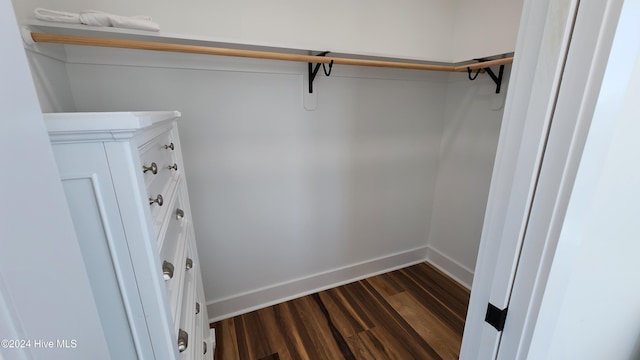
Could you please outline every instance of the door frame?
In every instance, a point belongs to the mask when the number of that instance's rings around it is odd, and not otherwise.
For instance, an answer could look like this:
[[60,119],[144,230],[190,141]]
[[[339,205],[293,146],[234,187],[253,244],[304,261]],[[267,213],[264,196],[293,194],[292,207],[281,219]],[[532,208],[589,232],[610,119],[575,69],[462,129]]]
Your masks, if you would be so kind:
[[[594,1],[576,0],[553,1],[525,0],[512,73],[488,201],[461,352],[460,359],[491,358],[512,359],[526,357],[567,205],[598,94],[623,0]],[[484,321],[488,303],[508,311],[503,332],[499,331]]]

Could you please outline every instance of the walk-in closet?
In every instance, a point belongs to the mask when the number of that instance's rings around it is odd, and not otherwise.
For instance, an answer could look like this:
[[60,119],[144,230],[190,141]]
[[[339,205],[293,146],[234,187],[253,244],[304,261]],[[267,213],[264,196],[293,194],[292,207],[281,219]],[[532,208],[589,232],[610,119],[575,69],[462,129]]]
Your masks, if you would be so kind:
[[[180,5],[182,15],[173,17],[169,8],[137,8],[131,5],[91,4],[111,13],[130,14],[145,10],[161,25],[160,32],[112,27],[108,28],[33,19],[25,21],[33,41],[26,45],[43,113],[180,111],[178,125],[182,155],[209,321],[216,322],[309,294],[426,261],[470,290],[508,85],[521,6],[519,2],[477,14],[472,4],[429,1],[420,3],[336,4],[323,4],[323,9],[292,3],[282,7],[265,9],[259,1],[244,7],[220,3]],[[236,19],[226,26],[215,20],[196,19],[205,12]],[[460,33],[464,29],[486,28],[487,34],[481,38]],[[54,10],[80,11],[79,4],[59,2]],[[300,17],[301,7],[315,14]]]
[[[506,128],[502,116],[532,115],[525,103],[540,104],[547,98],[524,97],[507,102],[511,88],[562,94],[559,87],[572,27],[580,34],[578,5],[574,2],[549,6],[523,1],[483,0],[366,1],[313,3],[296,1],[125,2],[62,0],[12,1],[22,42],[78,236],[104,236],[101,249],[80,245],[93,297],[103,294],[95,279],[113,282],[111,295],[122,300],[121,308],[106,300],[95,302],[111,353],[122,343],[139,357],[149,353],[160,358],[210,358],[214,352],[223,359],[350,358],[458,358],[475,271],[481,268],[484,294],[472,296],[471,312],[485,314],[491,330],[503,331],[506,309],[494,295],[512,292],[489,282],[501,276],[512,285],[516,265],[502,274],[488,273],[516,258],[521,248],[492,245],[495,255],[482,255],[481,238],[498,239],[514,229],[497,233],[499,219],[535,214],[536,208],[499,207],[496,184],[504,184],[505,194],[518,190],[517,177],[504,175],[509,168],[528,179],[542,176],[524,168],[526,137],[549,132],[551,122],[525,129],[525,119]],[[468,350],[500,342],[475,321]],[[518,43],[526,56],[517,82],[512,82],[513,67],[519,56]],[[94,212],[95,227],[85,232],[76,222]],[[138,231],[123,215],[131,213],[147,221]],[[164,242],[174,231],[182,240],[170,251]],[[131,325],[131,335],[108,337],[108,332]],[[75,188],[72,181],[87,178],[94,190]],[[299,337],[277,329],[278,325],[300,330]],[[167,351],[161,347],[159,338],[175,342]],[[322,334],[313,326],[314,322],[328,321]],[[588,10],[600,14],[604,30],[609,12]],[[113,203],[100,191],[113,187]],[[441,338],[450,332],[455,339],[453,347]],[[92,167],[76,166],[83,159],[91,159]],[[122,244],[112,240],[122,226]],[[409,339],[416,333],[411,346],[392,336]],[[494,264],[477,266],[478,256]],[[506,134],[519,132],[523,144]],[[552,117],[551,105],[539,114]],[[505,149],[515,149],[511,164]],[[507,164],[495,172],[496,159]],[[129,306],[133,292],[140,302]],[[104,324],[109,312],[120,313]],[[153,313],[167,311],[157,322]],[[103,254],[112,260],[100,265]],[[539,60],[537,52],[552,60]],[[82,201],[73,200],[83,190]],[[81,211],[91,204],[95,211]],[[153,328],[167,326],[166,333]]]

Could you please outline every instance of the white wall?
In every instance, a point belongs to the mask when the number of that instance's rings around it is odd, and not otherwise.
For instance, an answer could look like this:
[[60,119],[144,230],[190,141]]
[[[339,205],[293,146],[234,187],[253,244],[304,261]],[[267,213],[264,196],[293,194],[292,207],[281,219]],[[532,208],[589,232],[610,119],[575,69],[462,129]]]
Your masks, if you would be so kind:
[[67,69],[75,103],[78,111],[177,109],[184,114],[180,125],[189,188],[207,296],[213,318],[255,306],[424,259],[431,215],[448,77],[447,73],[334,67],[331,77],[320,77],[315,84],[319,102],[315,111],[305,111],[302,102],[306,64],[166,54],[152,58],[142,51],[69,48]]
[[131,1],[79,0],[38,0],[16,1],[17,14],[21,20],[32,16],[35,6],[77,12],[88,9],[94,9],[122,15],[149,15],[160,24],[163,32],[203,36],[227,42],[354,54],[392,57],[432,61],[459,62],[481,57],[513,52],[522,2],[511,0],[403,0],[397,1],[373,0],[354,0],[350,1],[328,0],[321,3],[295,0],[261,1],[184,0],[180,1],[160,0]]
[[153,59],[145,52],[69,47],[67,71],[78,111],[178,109],[184,114],[180,126],[196,228],[203,267],[205,286],[213,318],[424,259],[428,252],[431,261],[470,286],[493,161],[506,89],[496,96],[494,83],[484,74],[472,83],[462,74],[335,66],[331,77],[320,76],[315,84],[318,100],[316,111],[305,111],[302,102],[306,64],[154,53]]
[[[455,2],[447,0],[404,0],[391,2],[383,0],[361,0],[349,1],[331,0],[320,2],[289,0],[267,1],[254,0],[250,1],[194,0],[175,1],[163,0],[128,1],[80,0],[39,0],[41,7],[77,12],[88,9],[94,9],[122,15],[150,15],[160,25],[163,32],[204,36],[227,42],[281,47],[366,55],[374,55],[440,61],[447,61],[451,58],[450,45],[455,13]],[[19,18],[32,17],[33,1],[23,4],[15,0]]]
[[523,3],[522,0],[515,1],[511,0],[458,0],[452,39],[452,48],[451,57],[453,62],[459,62],[477,58],[480,58],[514,52]]
[[19,24],[25,19],[29,18],[33,18],[33,13],[34,9],[40,7],[47,8],[51,8],[48,0],[12,0],[15,15]]
[[482,230],[483,220],[491,178],[509,77],[509,65],[505,70],[502,89],[499,95],[495,93],[496,85],[487,74],[481,74],[472,83],[466,74],[454,73],[450,75],[446,96],[446,105],[434,203],[428,245],[428,257],[431,262],[443,269],[467,287],[471,287]]
[[56,112],[73,111],[75,107],[67,72],[66,67],[64,50],[59,46],[52,44],[39,44],[34,47],[25,48],[28,52],[28,59],[36,90],[40,103],[43,112]]
[[[0,195],[3,200],[0,220],[0,339],[15,339],[29,341],[29,348],[19,349],[6,347],[4,340],[0,349],[0,358],[8,360],[21,359],[109,359],[109,353],[69,213],[43,120],[10,2],[2,0],[0,4],[0,39],[4,48],[0,61],[0,107],[3,113],[0,122],[0,148],[3,154],[0,164],[5,171],[0,188]],[[66,349],[57,347],[57,340],[75,341],[77,347]],[[36,340],[54,341],[54,349],[37,346]]]
[[640,228],[638,220],[640,195],[637,185],[640,181],[640,170],[636,164],[640,154],[637,138],[640,134],[640,124],[637,117],[637,100],[640,96],[640,42],[637,36],[640,26],[637,21],[640,11],[639,2],[625,2],[622,11],[606,71],[555,254],[532,340],[528,358],[563,359],[637,359],[640,355],[640,292],[637,285],[640,281],[640,267],[637,256],[640,251]]
[[484,74],[472,83],[462,74],[336,66],[331,77],[316,79],[317,110],[304,111],[306,64],[112,49],[93,49],[68,46],[61,58],[55,49],[45,49],[53,58],[31,53],[41,101],[46,111],[179,110],[185,115],[181,127],[196,228],[203,265],[210,315],[219,317],[422,260],[426,258],[470,287],[497,138],[508,75],[504,79],[502,95],[495,95],[495,84]]

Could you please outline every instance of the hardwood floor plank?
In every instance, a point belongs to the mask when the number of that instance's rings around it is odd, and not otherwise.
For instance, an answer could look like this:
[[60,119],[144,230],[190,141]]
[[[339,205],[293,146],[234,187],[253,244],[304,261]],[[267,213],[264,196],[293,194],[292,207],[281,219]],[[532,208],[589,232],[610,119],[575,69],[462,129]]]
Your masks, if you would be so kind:
[[236,327],[236,334],[238,349],[238,354],[241,359],[255,359],[255,355],[250,343],[248,331],[245,324],[245,319],[242,314],[234,319]]
[[386,331],[394,335],[394,339],[405,348],[417,359],[440,359],[440,357],[427,341],[420,336],[406,320],[399,315],[395,310],[375,289],[375,288],[366,281],[361,281],[363,288],[370,296],[370,303],[376,305],[376,311],[380,311],[378,317],[381,323],[376,329],[375,333]]
[[421,281],[410,276],[407,272],[401,270],[393,273],[394,278],[407,289],[407,291],[427,307],[445,323],[457,332],[462,333],[464,329],[464,320],[459,317],[456,312],[452,311],[439,296],[438,292],[431,291],[433,286],[429,286],[425,287],[421,285]]
[[234,318],[230,318],[213,324],[216,329],[216,343],[215,356],[216,359],[234,360],[240,360],[235,327]]
[[306,296],[295,301],[300,315],[310,336],[311,343],[305,344],[305,348],[313,350],[314,355],[312,358],[332,360],[333,359],[341,359],[350,354],[350,351],[345,355],[333,336],[327,320],[318,305],[310,296]]
[[388,300],[391,305],[434,349],[443,359],[458,359],[462,338],[461,334],[454,331],[446,325],[435,315],[425,307],[409,293],[404,292],[391,296]]
[[259,318],[258,311],[253,311],[243,315],[240,315],[240,319],[236,322],[238,345],[241,359],[259,359],[267,356],[275,352],[271,347],[267,339],[267,332]]
[[320,298],[322,299],[328,310],[332,315],[333,320],[336,327],[345,338],[349,337],[372,327],[373,327],[373,324],[360,309],[354,309],[339,289],[331,289],[320,293],[319,294]]
[[304,359],[311,358],[305,347],[305,344],[311,342],[308,332],[301,326],[303,325],[298,319],[299,317],[294,315],[295,311],[292,307],[292,303],[296,300],[294,300],[280,304],[274,306],[274,311],[279,328],[282,329],[282,333],[292,359]]
[[361,326],[362,330],[366,330],[375,326],[374,318],[361,307],[357,305],[352,293],[348,291],[349,287],[354,285],[352,283],[327,291],[332,294],[335,294],[337,299],[341,301],[340,303],[346,311],[344,312],[353,318]]
[[331,317],[331,315],[327,309],[320,296],[316,293],[311,295],[311,297],[316,303],[320,309],[323,314],[332,335],[342,355],[345,360],[356,360],[348,344],[342,335],[336,327]]
[[426,264],[420,264],[420,265],[408,267],[400,271],[406,273],[410,277],[415,280],[420,286],[436,296],[438,298],[459,317],[463,319],[466,317],[466,312],[468,307],[469,295],[469,291],[459,284],[454,282],[444,274],[434,267]]
[[354,334],[346,339],[356,358],[356,359],[361,360],[379,360],[369,351],[369,347],[363,339],[361,339],[359,334],[366,332],[364,330],[360,333]]
[[375,327],[375,328],[368,330],[357,335],[361,342],[366,347],[368,351],[376,360],[381,359],[397,360],[414,359],[426,360],[441,359],[437,354],[417,353],[410,348],[403,346],[405,345],[398,336],[394,334],[389,330],[382,327]]
[[267,328],[267,324],[262,321],[260,314],[268,310],[263,309],[259,311],[254,311],[247,314],[243,315],[249,336],[254,353],[255,358],[262,358],[271,355],[278,350],[274,349],[269,341],[269,336],[272,332],[272,329]]
[[234,360],[279,360],[400,359],[454,359],[458,357],[469,294],[467,290],[428,264],[420,264],[352,283],[289,301],[215,323],[218,345],[215,359]]
[[[289,353],[288,345],[285,340],[285,336],[283,333],[286,329],[280,326],[277,317],[275,310],[275,306],[271,306],[264,309],[258,310],[257,315],[258,313],[259,321],[264,325],[266,340],[269,344],[272,351],[276,354],[278,359],[290,359],[291,355]],[[275,355],[271,355],[271,358],[276,359]],[[265,357],[266,359],[270,359],[270,357]]]
[[436,352],[415,331],[408,323],[398,316],[395,311],[374,288],[365,281],[360,281],[339,287],[345,294],[345,298],[348,298],[354,308],[360,309],[366,316],[374,321],[375,328],[382,328],[387,329],[399,339],[395,341],[408,351],[415,359],[435,359],[439,358]]
[[275,353],[270,355],[264,357],[257,360],[281,360],[279,353]]
[[366,279],[370,283],[376,288],[378,292],[385,297],[393,296],[394,295],[403,292],[405,289],[400,286],[389,274],[383,274]]

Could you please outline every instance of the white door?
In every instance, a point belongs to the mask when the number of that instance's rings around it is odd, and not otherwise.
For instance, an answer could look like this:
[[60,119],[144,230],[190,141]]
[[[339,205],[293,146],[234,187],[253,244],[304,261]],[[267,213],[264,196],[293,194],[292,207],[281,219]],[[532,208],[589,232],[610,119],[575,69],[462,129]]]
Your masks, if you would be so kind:
[[2,48],[0,59],[0,108],[2,112],[0,120],[0,167],[3,171],[0,189],[1,204],[0,217],[0,359],[6,360],[23,359],[40,360],[110,359],[109,352],[69,213],[49,141],[13,10],[11,0],[0,0],[0,41]]
[[[551,262],[559,225],[563,221],[564,213],[593,110],[622,1],[575,0],[551,1],[528,0],[524,4],[514,66],[507,100],[474,280],[460,359],[516,359],[526,354],[540,301],[541,294]],[[498,323],[505,310],[504,323]]]

